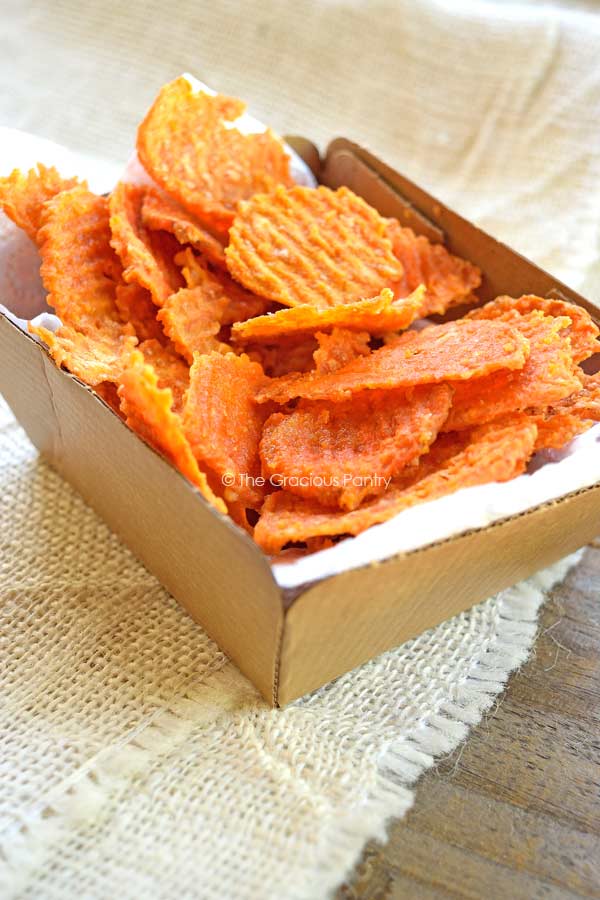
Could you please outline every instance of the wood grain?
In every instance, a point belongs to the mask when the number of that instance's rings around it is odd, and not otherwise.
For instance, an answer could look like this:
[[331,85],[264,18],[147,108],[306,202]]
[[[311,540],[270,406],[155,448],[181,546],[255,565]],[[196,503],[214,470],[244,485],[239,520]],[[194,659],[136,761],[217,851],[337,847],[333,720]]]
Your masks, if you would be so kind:
[[490,900],[528,900],[583,897],[600,899],[600,539],[587,550],[582,561],[547,600],[540,621],[540,633],[530,660],[510,681],[494,710],[472,731],[466,743],[420,780],[415,805],[406,818],[391,825],[387,845],[369,844],[352,879],[338,890],[337,900],[440,900],[444,898],[484,898]]

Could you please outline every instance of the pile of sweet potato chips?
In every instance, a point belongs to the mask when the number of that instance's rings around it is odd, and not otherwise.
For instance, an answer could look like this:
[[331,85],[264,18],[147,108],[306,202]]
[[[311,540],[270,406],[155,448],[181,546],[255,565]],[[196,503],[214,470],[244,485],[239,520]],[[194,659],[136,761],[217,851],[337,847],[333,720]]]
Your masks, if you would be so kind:
[[[471,485],[508,480],[523,472],[536,450],[560,447],[600,418],[600,375],[588,376],[579,364],[599,351],[598,328],[584,309],[562,301],[527,295],[477,306],[481,274],[476,266],[379,213],[350,190],[294,185],[287,148],[271,131],[246,134],[234,126],[244,107],[239,100],[203,92],[182,77],[164,87],[138,130],[137,154],[149,178],[143,183],[118,183],[108,198],[96,195],[75,178],[67,180],[42,165],[24,175],[17,171],[0,180],[0,207],[38,245],[48,301],[63,324],[55,333],[33,324],[29,328],[46,343],[55,361],[91,386],[133,430],[160,452],[214,505],[251,533],[266,552],[277,553],[288,545],[317,549],[342,536],[356,534],[410,506]],[[472,311],[443,324],[423,320],[460,305]]]

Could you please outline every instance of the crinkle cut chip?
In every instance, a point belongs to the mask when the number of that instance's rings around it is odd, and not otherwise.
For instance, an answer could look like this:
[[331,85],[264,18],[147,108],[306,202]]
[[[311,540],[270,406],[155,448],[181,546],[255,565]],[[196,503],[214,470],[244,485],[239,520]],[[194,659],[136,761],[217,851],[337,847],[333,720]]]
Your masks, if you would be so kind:
[[[315,368],[315,354],[319,352],[319,345],[314,337],[303,335],[281,338],[274,344],[259,343],[254,345],[250,344],[245,347],[246,354],[250,359],[259,363],[266,375],[272,378],[278,378],[293,373],[300,373],[307,372]],[[357,336],[353,333],[353,338]]]
[[[502,416],[531,407],[545,407],[557,402],[580,389],[579,370],[572,358],[570,342],[564,331],[571,325],[571,320],[565,317],[550,318],[537,310],[510,320],[510,324],[516,326],[530,344],[530,356],[520,372],[495,372],[483,378],[455,385],[453,404],[445,429],[459,430],[492,421]],[[500,320],[476,319],[480,322]]]
[[514,320],[515,316],[524,315],[537,310],[550,317],[568,317],[572,323],[564,330],[564,334],[570,337],[572,354],[575,363],[579,363],[600,351],[598,337],[600,330],[586,310],[580,306],[560,299],[539,297],[535,295],[524,295],[517,298],[501,296],[479,308],[472,310],[466,318],[481,319],[499,318],[508,321]]
[[215,231],[225,233],[232,223],[238,202],[261,192],[270,191],[278,184],[292,185],[289,158],[282,142],[270,131],[244,135],[235,126],[235,121],[243,112],[245,107],[241,101],[221,95],[212,96],[194,88],[183,75],[163,87],[138,130],[137,149],[141,163],[157,184],[182,205]]
[[96,332],[82,333],[67,325],[60,326],[55,333],[43,327],[29,323],[29,331],[42,339],[47,345],[56,364],[64,367],[91,386],[95,387],[106,382],[117,382],[122,374],[123,353],[132,350],[137,341],[130,327],[107,327]]
[[205,473],[200,470],[183,431],[181,419],[173,410],[173,398],[170,388],[159,388],[157,374],[153,366],[146,364],[143,355],[136,349],[126,359],[118,390],[122,410],[128,426],[166,458],[195,486],[212,505],[223,513],[228,512],[222,499],[216,497],[209,486]]
[[560,449],[573,438],[587,429],[600,420],[600,374],[593,376],[583,376],[584,383],[581,389],[553,406],[541,411],[533,412],[534,419],[538,428],[538,438],[536,444],[536,450],[547,449]]
[[149,187],[146,192],[142,204],[142,221],[145,226],[152,231],[163,230],[173,234],[180,244],[190,244],[215,266],[226,269],[224,246],[221,240],[214,236],[208,231],[174,200],[162,192]]
[[132,324],[136,334],[141,341],[155,339],[164,343],[166,339],[157,317],[157,309],[148,290],[133,282],[131,284],[123,283],[117,284],[115,300],[118,311],[123,322]]
[[86,334],[93,334],[121,322],[115,300],[117,283],[120,279],[121,268],[118,258],[111,247],[107,201],[82,187],[76,187],[61,192],[47,202],[42,213],[42,224],[38,233],[42,280],[48,293],[47,301],[55,310],[62,323]]
[[194,286],[181,289],[167,298],[158,316],[164,330],[181,354],[192,364],[194,353],[228,352],[229,346],[217,338],[222,326],[230,324],[233,318],[264,307],[264,301],[249,294],[237,285],[225,274],[216,273],[203,266],[189,252],[176,257],[183,265],[183,272],[187,283]]
[[209,269],[201,258],[188,249],[177,254],[175,261],[179,265],[188,288],[203,287],[213,297],[218,295],[222,308],[219,318],[220,324],[227,325],[237,322],[241,322],[252,317],[261,316],[273,306],[269,300],[247,291],[234,281],[226,272]]
[[408,331],[392,344],[384,346],[367,356],[355,359],[342,368],[330,374],[309,373],[299,376],[290,375],[267,384],[257,395],[258,402],[271,400],[284,404],[295,397],[310,399],[341,400],[360,390],[416,386],[420,384],[476,379],[498,370],[522,368],[529,353],[528,341],[517,329],[506,323],[493,321],[467,322],[460,320],[437,326],[430,326],[420,331]]
[[425,287],[419,286],[409,297],[395,301],[391,289],[383,289],[378,297],[323,309],[305,305],[281,309],[269,315],[259,316],[233,326],[231,339],[239,341],[270,341],[284,335],[323,332],[336,328],[343,328],[360,332],[366,331],[373,335],[381,335],[387,332],[405,330],[419,315],[424,301]]
[[124,279],[128,284],[134,282],[149,291],[155,304],[160,307],[171,294],[183,286],[183,279],[174,262],[174,256],[180,245],[170,234],[150,231],[143,225],[141,212],[147,186],[119,182],[111,194],[109,201],[110,214],[111,244],[120,257],[124,269],[123,274]]
[[179,414],[183,412],[184,398],[189,386],[189,368],[171,346],[166,346],[153,338],[141,343],[138,348],[144,358],[145,363],[152,366],[156,373],[159,389],[170,388],[173,398],[173,411]]
[[[502,482],[512,479],[524,471],[534,447],[537,431],[535,424],[526,417],[515,417],[508,423],[502,422],[474,430],[469,443],[452,455],[437,470],[431,471],[427,453],[418,466],[380,497],[365,503],[356,510],[346,512],[322,506],[313,500],[304,499],[283,490],[267,496],[254,532],[254,538],[266,553],[276,554],[289,542],[304,542],[319,537],[355,535],[374,525],[387,521],[408,507],[452,493],[461,488],[492,482]],[[435,454],[435,443],[430,453]]]
[[333,372],[342,368],[354,359],[361,356],[368,356],[371,351],[369,344],[370,336],[368,332],[357,332],[342,328],[334,328],[330,334],[318,333],[315,336],[318,342],[318,348],[313,354],[315,372],[320,375]]
[[429,449],[448,414],[453,390],[448,385],[424,385],[408,391],[372,391],[356,395],[351,400],[332,404],[321,402],[303,404],[289,414],[276,413],[267,420],[260,445],[264,476],[295,494],[349,510],[355,509],[365,497],[377,496],[386,490],[391,479]]
[[37,234],[42,223],[42,215],[44,204],[62,191],[68,190],[78,185],[83,189],[88,188],[85,182],[79,182],[77,178],[63,179],[55,168],[38,163],[36,168],[32,168],[26,175],[16,168],[9,176],[0,178],[0,209],[33,240],[37,242]]
[[402,266],[393,254],[390,240],[386,235],[386,221],[367,203],[345,187],[333,191],[325,187],[315,189],[297,186],[288,190],[280,188],[270,194],[259,194],[241,204],[229,233],[230,239],[225,252],[229,270],[233,277],[254,293],[290,307],[307,305],[322,309],[375,296],[384,288],[392,286],[402,278]]
[[481,285],[481,270],[470,262],[452,254],[441,244],[431,243],[425,236],[417,236],[410,228],[404,227],[395,219],[388,219],[387,224],[387,234],[392,243],[393,252],[403,265],[403,275],[396,286],[397,296],[405,296],[422,284],[426,286],[426,295],[419,316],[424,317],[435,314],[442,314],[450,308],[461,304],[474,303],[477,299],[473,292]]
[[[211,353],[206,355],[196,354],[190,373],[190,384],[184,412],[184,429],[195,456],[202,466],[207,468],[224,487],[224,496],[228,504],[242,503],[251,508],[259,506],[265,490],[254,482],[261,475],[258,448],[264,422],[269,412],[254,403],[255,390],[265,379],[261,366],[245,357],[232,354]],[[222,480],[226,475],[231,479],[230,485]]]
[[219,319],[226,301],[222,294],[214,296],[204,286],[194,288],[182,288],[168,298],[159,313],[159,318],[165,333],[171,339],[178,352],[192,365],[194,352],[204,353],[230,349],[216,338],[221,328]]

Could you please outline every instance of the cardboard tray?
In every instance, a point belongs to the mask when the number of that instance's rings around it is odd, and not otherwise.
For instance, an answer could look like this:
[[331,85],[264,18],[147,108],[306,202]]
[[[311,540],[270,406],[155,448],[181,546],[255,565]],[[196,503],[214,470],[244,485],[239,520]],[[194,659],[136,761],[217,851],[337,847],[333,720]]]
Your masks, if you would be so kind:
[[[240,668],[273,706],[285,704],[519,580],[595,538],[600,528],[600,483],[503,521],[382,561],[285,591],[276,584],[267,558],[243,531],[213,509],[177,471],[141,440],[80,380],[55,366],[45,349],[0,313],[0,389],[33,443],[50,464],[72,485]],[[478,264],[485,274],[481,295],[483,302],[500,294],[534,293],[564,297],[585,307],[600,323],[600,309],[504,245],[490,237],[360,147],[342,138],[332,142],[321,164],[315,149],[306,139],[289,139],[328,186],[347,185],[386,215],[391,215]]]

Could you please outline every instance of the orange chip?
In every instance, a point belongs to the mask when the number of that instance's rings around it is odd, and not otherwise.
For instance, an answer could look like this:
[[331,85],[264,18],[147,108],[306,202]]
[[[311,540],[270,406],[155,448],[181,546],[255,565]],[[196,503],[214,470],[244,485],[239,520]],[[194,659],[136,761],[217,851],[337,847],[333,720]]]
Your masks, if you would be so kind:
[[387,234],[392,243],[393,251],[402,264],[404,272],[396,287],[397,295],[404,296],[415,290],[420,283],[426,285],[426,296],[420,312],[421,317],[443,313],[455,305],[477,302],[473,292],[481,285],[481,272],[478,267],[467,261],[451,254],[442,244],[432,244],[425,236],[417,236],[410,228],[402,227],[396,219],[388,219],[387,224]]
[[536,444],[536,450],[543,449],[559,449],[577,435],[585,431],[596,422],[600,421],[600,373],[594,376],[584,376],[584,385],[582,389],[570,395],[553,406],[534,415],[534,420],[538,427],[538,438]]
[[174,240],[169,234],[152,232],[143,225],[141,212],[147,186],[119,182],[112,192],[109,201],[110,215],[111,243],[121,259],[124,269],[123,276],[126,282],[130,283],[134,282],[150,291],[154,303],[158,306],[162,306],[166,299],[183,285],[183,280],[173,260],[175,247],[179,246],[176,240],[174,247],[168,239]]
[[165,337],[157,317],[157,309],[148,290],[133,282],[130,284],[123,283],[117,284],[115,301],[120,316],[123,322],[131,324],[140,341],[154,339],[164,342]]
[[242,355],[211,353],[206,355],[196,354],[190,373],[190,384],[184,412],[184,429],[195,456],[202,466],[206,467],[224,487],[224,496],[228,503],[242,502],[249,507],[259,505],[265,491],[254,481],[261,476],[258,447],[263,425],[269,410],[258,407],[254,401],[254,394],[265,378],[261,366]]
[[141,343],[138,348],[143,355],[145,363],[152,366],[156,373],[159,389],[170,388],[173,398],[173,411],[180,414],[183,410],[185,394],[189,386],[189,368],[172,347],[165,345],[154,339],[149,339]]
[[[522,473],[533,450],[537,431],[536,425],[524,417],[475,430],[469,443],[445,461],[439,469],[431,471],[428,454],[423,457],[423,462],[380,497],[370,501],[355,510],[347,512],[325,507],[312,500],[307,500],[285,491],[276,492],[267,497],[254,532],[255,541],[268,553],[276,554],[289,542],[307,541],[318,537],[354,535],[372,526],[390,519],[408,507],[452,493],[459,489],[489,482],[504,482]],[[430,454],[435,455],[435,443]]]
[[[534,311],[526,315],[510,319],[510,325],[518,328],[521,333],[530,343],[530,355],[521,372],[497,372],[480,379],[456,385],[453,405],[446,426],[449,430],[457,430],[492,421],[504,415],[531,407],[552,405],[580,388],[577,368],[572,359],[569,337],[564,332],[571,324],[570,318],[562,317],[553,318],[546,316],[540,311]],[[499,322],[501,319],[477,319],[478,322]]]
[[260,194],[241,204],[230,232],[230,241],[226,251],[227,264],[232,276],[254,293],[291,307],[307,305],[323,309],[377,295],[383,288],[392,286],[402,278],[402,266],[393,254],[390,240],[386,235],[386,222],[373,208],[346,187],[333,191],[323,186],[316,189],[297,186],[287,190],[281,187],[271,194]]
[[79,183],[77,178],[63,179],[55,168],[38,163],[36,168],[31,168],[26,175],[16,168],[9,176],[0,178],[0,209],[33,240],[37,242],[37,233],[42,223],[41,221],[44,204],[62,191],[71,189],[79,184],[84,190],[87,186],[85,182]]
[[42,261],[41,274],[44,285],[48,292],[47,303],[52,306],[63,323],[85,334],[93,334],[99,329],[106,329],[109,323],[121,323],[115,300],[117,282],[120,278],[121,265],[109,242],[110,236],[107,201],[82,187],[75,187],[58,194],[44,205],[38,237]]
[[308,306],[300,306],[279,310],[269,315],[255,317],[245,322],[234,325],[232,332],[232,339],[242,341],[252,340],[256,341],[276,339],[281,336],[290,334],[324,332],[336,327],[378,335],[391,331],[405,330],[419,316],[424,300],[425,288],[421,286],[408,297],[395,301],[391,289],[383,289],[379,296],[372,299],[359,301],[325,309]]
[[537,310],[550,317],[568,317],[572,323],[564,330],[564,334],[570,337],[573,360],[578,363],[600,351],[600,344],[597,340],[600,330],[586,310],[572,303],[552,298],[542,298],[535,295],[524,295],[518,298],[502,296],[470,312],[468,318],[483,319],[500,318],[511,322],[515,316],[524,315]]
[[118,327],[108,327],[84,334],[67,325],[61,327],[54,333],[43,327],[29,323],[29,331],[39,337],[48,345],[51,355],[58,366],[63,366],[91,386],[97,386],[104,382],[117,382],[122,374],[123,352],[132,349],[137,342],[131,328],[128,332],[128,326]]
[[174,200],[162,192],[149,188],[145,194],[142,205],[142,223],[151,230],[164,230],[174,235],[180,244],[190,244],[202,253],[205,258],[215,265],[226,270],[226,263],[223,243],[211,234],[184,209]]
[[126,360],[125,367],[120,379],[119,394],[122,412],[125,416],[127,425],[148,443],[169,460],[188,480],[196,486],[207,500],[216,508],[222,512],[227,513],[225,503],[213,494],[205,474],[200,471],[183,431],[180,417],[173,410],[173,397],[170,388],[159,389],[157,375],[153,367],[145,363],[143,355],[135,349]]
[[212,96],[194,89],[184,75],[163,87],[138,130],[137,149],[141,163],[154,180],[183,206],[220,232],[226,232],[232,222],[238,202],[259,192],[270,191],[277,184],[292,184],[288,156],[282,143],[268,130],[262,133],[244,135],[231,125],[245,111],[242,101],[220,95]]
[[320,375],[337,371],[359,356],[368,356],[371,351],[369,344],[370,336],[367,332],[356,332],[340,328],[334,328],[330,334],[317,333],[315,336],[319,345],[313,354],[315,365],[315,372]]
[[324,375],[310,372],[301,376],[290,375],[267,384],[257,395],[259,403],[270,399],[283,404],[295,397],[314,399],[341,400],[360,390],[405,387],[421,384],[476,379],[498,370],[522,368],[529,353],[528,342],[520,332],[507,323],[494,321],[467,322],[460,320],[416,331],[407,331],[394,343],[380,348],[367,356],[356,359],[335,372]]
[[212,296],[219,295],[222,308],[218,319],[223,326],[243,321],[252,317],[260,316],[272,307],[271,302],[247,291],[238,284],[225,272],[208,270],[201,257],[196,256],[189,248],[175,257],[177,263],[181,268],[187,287],[191,288],[202,287]]
[[[272,378],[278,378],[289,374],[307,372],[315,368],[315,353],[319,353],[317,340],[313,337],[303,336],[299,337],[293,336],[279,339],[276,344],[268,344],[262,343],[254,345],[250,344],[245,347],[246,354],[254,361],[260,363],[266,375]],[[355,337],[355,333],[350,333]]]
[[227,274],[215,273],[200,264],[192,253],[189,251],[176,257],[183,266],[183,272],[187,283],[195,286],[182,289],[168,297],[158,316],[166,334],[170,337],[177,349],[192,364],[194,352],[207,353],[214,351],[226,352],[231,349],[217,337],[223,325],[228,325],[236,317],[251,314],[257,309],[264,310],[265,301],[252,295],[233,283]]
[[375,391],[358,394],[350,400],[332,404],[321,402],[304,404],[288,415],[276,413],[266,422],[260,447],[264,475],[275,484],[301,496],[318,499],[320,503],[338,505],[347,510],[355,509],[365,497],[377,496],[385,491],[394,476],[428,450],[448,414],[453,391],[446,385],[426,385],[407,391]]
[[183,288],[170,296],[159,313],[159,319],[165,332],[179,352],[192,365],[194,352],[204,353],[230,349],[216,338],[221,328],[219,316],[226,301],[222,294],[216,296],[207,291],[205,287]]

